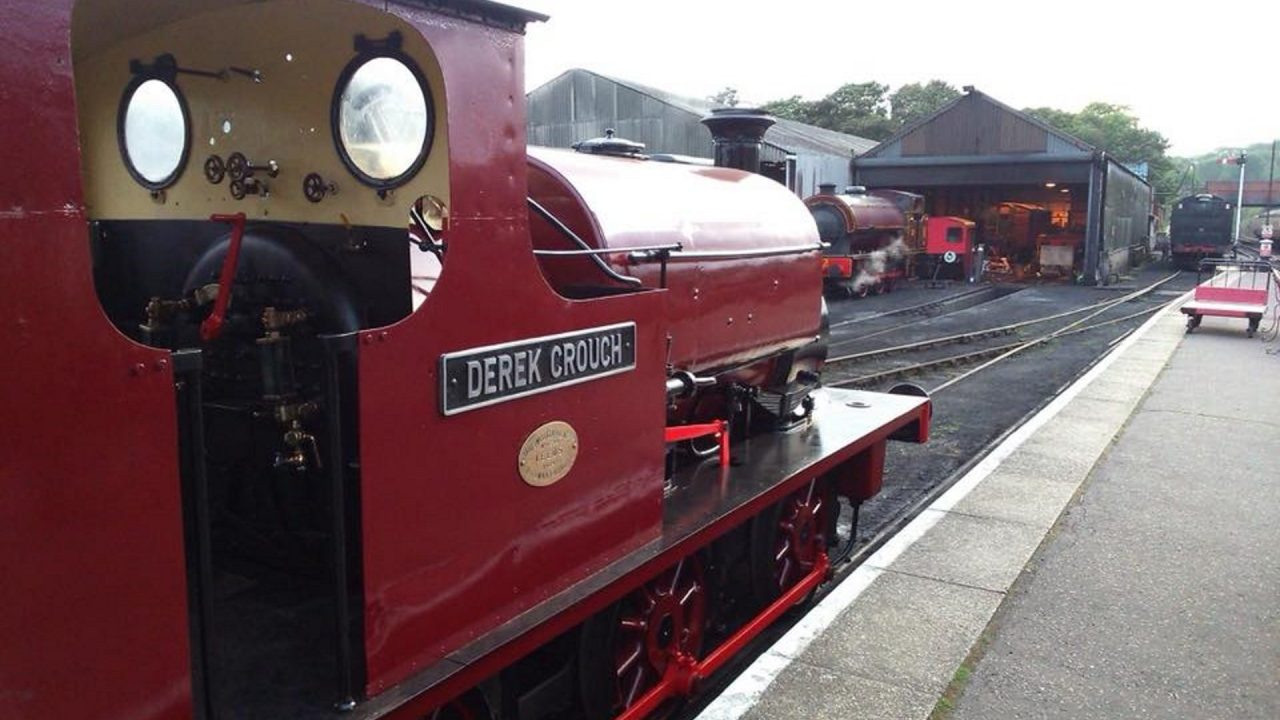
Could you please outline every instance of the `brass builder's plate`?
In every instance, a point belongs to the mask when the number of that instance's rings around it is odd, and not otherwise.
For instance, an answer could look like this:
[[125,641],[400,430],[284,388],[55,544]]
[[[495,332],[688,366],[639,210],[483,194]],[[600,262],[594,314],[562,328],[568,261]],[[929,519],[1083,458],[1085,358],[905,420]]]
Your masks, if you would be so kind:
[[520,475],[527,484],[536,487],[543,487],[551,485],[564,478],[571,470],[576,460],[579,446],[578,435],[572,426],[562,421],[551,421],[535,429],[525,440],[520,450],[518,458]]

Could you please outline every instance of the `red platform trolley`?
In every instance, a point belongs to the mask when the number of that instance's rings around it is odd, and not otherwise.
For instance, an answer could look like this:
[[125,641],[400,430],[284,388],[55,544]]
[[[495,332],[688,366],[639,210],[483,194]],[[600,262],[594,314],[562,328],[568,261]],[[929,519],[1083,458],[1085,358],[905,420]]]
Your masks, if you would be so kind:
[[1267,309],[1275,288],[1275,272],[1269,262],[1259,261],[1213,260],[1207,259],[1200,262],[1196,287],[1192,299],[1181,307],[1181,312],[1187,316],[1187,332],[1191,332],[1200,326],[1203,317],[1209,316],[1247,319],[1246,337],[1253,337]]
[[0,426],[0,715],[7,720],[498,719],[639,717],[689,692],[762,628],[829,578],[830,559],[849,539],[835,518],[879,492],[887,442],[926,440],[931,402],[918,396],[822,388],[826,333],[818,235],[804,203],[756,171],[767,115],[736,109],[709,117],[718,168],[654,162],[625,140],[586,144],[579,153],[525,147],[523,28],[544,16],[485,0],[0,0],[0,162],[0,336],[5,346]]

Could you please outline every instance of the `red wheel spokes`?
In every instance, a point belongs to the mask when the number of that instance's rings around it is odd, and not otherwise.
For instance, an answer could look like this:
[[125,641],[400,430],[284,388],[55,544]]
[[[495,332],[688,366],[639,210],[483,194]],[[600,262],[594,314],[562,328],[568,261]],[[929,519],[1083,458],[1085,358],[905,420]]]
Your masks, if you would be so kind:
[[788,496],[783,502],[778,525],[778,538],[775,553],[775,580],[779,589],[784,590],[812,570],[819,554],[825,550],[825,536],[823,530],[826,524],[826,511],[822,495],[817,492],[816,481],[811,481],[807,487]]
[[615,669],[620,707],[626,708],[635,702],[662,677],[672,656],[677,652],[696,656],[701,648],[705,622],[707,597],[701,564],[696,559],[686,558],[634,592],[624,600],[618,622],[615,644]]

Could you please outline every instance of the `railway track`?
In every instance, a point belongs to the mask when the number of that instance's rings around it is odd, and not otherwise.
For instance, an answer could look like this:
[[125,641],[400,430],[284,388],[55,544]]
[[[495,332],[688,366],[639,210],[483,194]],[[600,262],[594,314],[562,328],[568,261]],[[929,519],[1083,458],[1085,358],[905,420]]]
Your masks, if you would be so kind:
[[[896,379],[900,379],[937,369],[952,368],[993,357],[999,360],[1048,341],[1113,325],[1157,312],[1169,304],[1172,300],[1127,315],[1084,326],[1056,330],[1034,339],[1004,344],[971,352],[922,362],[834,382],[829,385],[844,387],[866,387]],[[951,380],[935,388],[930,392],[937,392],[967,377],[972,373],[986,367],[982,366]]]
[[[911,306],[889,310],[861,317],[852,318],[836,322],[831,324],[831,329],[875,322],[882,319],[904,316],[916,315],[927,316],[921,319],[928,319],[932,311],[946,306],[960,304],[965,301],[989,295],[999,296],[999,289],[992,286],[988,286],[974,289],[948,297],[940,298]],[[907,324],[912,324],[921,320],[915,320]]]
[[[889,347],[836,356],[827,360],[827,365],[838,365],[870,362],[899,354],[917,352],[953,344],[969,343],[996,337],[1012,335],[1025,328],[1064,318],[1087,313],[1086,320],[1117,306],[1151,294],[1181,274],[1176,272],[1140,289],[1117,298],[1109,299],[1081,307],[1044,316],[1002,325],[936,337]],[[1067,328],[1073,327],[1076,323],[1070,323]],[[831,384],[842,385],[845,381]]]

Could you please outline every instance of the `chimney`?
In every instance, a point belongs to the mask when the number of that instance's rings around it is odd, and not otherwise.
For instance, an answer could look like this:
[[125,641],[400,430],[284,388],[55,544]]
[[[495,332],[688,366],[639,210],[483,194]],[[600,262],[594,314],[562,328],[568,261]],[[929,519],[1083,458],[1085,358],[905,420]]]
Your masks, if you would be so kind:
[[714,161],[716,166],[734,168],[758,174],[760,170],[760,157],[763,137],[768,128],[775,124],[776,119],[765,111],[757,109],[737,108],[716,108],[701,121],[710,131],[714,140]]
[[835,183],[822,183],[818,185],[820,195],[835,195],[836,185]]

